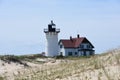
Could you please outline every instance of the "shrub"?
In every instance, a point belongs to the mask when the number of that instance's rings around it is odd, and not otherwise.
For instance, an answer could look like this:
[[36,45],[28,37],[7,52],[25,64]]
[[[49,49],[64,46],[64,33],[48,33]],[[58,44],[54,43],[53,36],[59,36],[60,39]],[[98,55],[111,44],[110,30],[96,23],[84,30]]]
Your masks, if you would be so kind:
[[64,56],[63,55],[59,55],[54,58],[58,59],[64,59]]
[[0,75],[0,80],[4,80],[5,79],[1,76]]

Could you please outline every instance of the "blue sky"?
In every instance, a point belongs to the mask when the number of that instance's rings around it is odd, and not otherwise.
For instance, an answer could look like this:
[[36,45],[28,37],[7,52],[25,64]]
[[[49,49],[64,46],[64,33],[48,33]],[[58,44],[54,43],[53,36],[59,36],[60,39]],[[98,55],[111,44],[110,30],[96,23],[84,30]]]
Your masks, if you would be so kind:
[[86,37],[92,42],[95,47],[96,53],[100,53],[110,49],[115,48],[120,46],[120,1],[118,0],[68,0],[18,0],[0,0],[0,54],[24,54],[39,53],[45,51],[45,34],[43,33],[43,29],[46,28],[48,23],[50,23],[50,20],[54,20],[55,24],[56,23],[57,27],[61,29],[61,31],[59,35],[59,39],[68,38],[71,36],[75,37],[79,32],[80,36]]

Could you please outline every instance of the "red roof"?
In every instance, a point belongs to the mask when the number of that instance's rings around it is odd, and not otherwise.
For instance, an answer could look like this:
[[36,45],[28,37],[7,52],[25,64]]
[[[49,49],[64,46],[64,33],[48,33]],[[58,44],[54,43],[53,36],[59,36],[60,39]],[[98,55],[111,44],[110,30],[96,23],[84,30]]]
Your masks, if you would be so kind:
[[79,37],[81,38],[77,38],[67,39],[61,39],[59,43],[62,42],[62,44],[63,44],[65,48],[75,48],[80,47],[78,46],[82,43],[90,43],[93,48],[95,47],[84,37]]

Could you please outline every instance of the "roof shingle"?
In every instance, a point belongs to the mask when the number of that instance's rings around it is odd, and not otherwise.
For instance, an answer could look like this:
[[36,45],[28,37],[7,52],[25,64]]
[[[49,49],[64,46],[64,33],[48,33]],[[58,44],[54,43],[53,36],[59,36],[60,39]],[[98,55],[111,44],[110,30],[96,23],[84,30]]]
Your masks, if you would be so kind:
[[66,39],[61,39],[59,43],[62,42],[62,44],[63,44],[65,48],[75,48],[80,47],[78,46],[82,43],[90,43],[90,44],[94,49],[94,46],[84,37],[81,37],[79,38]]

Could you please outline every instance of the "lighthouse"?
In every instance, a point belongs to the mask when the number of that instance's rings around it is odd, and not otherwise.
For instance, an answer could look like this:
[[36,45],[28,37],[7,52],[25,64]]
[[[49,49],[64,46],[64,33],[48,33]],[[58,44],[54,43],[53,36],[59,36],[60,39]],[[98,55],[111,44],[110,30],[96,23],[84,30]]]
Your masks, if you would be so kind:
[[44,55],[51,57],[59,55],[58,54],[58,34],[60,31],[60,29],[57,29],[55,24],[54,24],[52,20],[50,24],[48,24],[48,28],[44,29],[44,32],[46,36],[46,54]]

